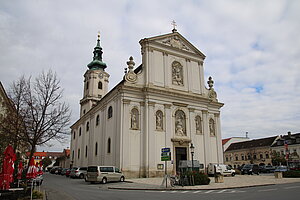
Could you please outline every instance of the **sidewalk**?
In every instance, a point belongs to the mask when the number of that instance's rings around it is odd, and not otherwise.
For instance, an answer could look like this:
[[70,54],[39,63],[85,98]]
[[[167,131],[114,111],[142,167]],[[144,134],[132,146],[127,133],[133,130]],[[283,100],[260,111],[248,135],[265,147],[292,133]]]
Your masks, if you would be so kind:
[[259,186],[279,184],[298,182],[300,182],[300,178],[287,178],[277,179],[271,175],[259,175],[261,176],[253,175],[237,175],[234,177],[224,177],[224,183],[215,183],[214,177],[210,177],[211,181],[209,185],[187,186],[181,187],[183,186],[179,186],[171,187],[168,183],[168,188],[165,187],[165,185],[161,187],[161,184],[164,178],[145,178],[131,179],[127,179],[125,183],[109,187],[108,189],[131,190],[207,190],[228,189],[239,188]]

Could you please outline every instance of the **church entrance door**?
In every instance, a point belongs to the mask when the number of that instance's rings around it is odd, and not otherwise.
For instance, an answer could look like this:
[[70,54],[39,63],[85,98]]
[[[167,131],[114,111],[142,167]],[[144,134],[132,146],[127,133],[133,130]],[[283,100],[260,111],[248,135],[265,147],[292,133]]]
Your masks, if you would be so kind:
[[179,161],[182,160],[187,160],[187,148],[185,147],[175,147],[176,161],[176,174],[178,174],[179,170]]

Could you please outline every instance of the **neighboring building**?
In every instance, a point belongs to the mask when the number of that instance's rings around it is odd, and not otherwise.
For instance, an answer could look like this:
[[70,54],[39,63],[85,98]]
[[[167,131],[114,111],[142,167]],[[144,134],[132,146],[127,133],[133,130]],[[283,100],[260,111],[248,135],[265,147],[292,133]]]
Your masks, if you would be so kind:
[[[49,167],[52,167],[56,161],[57,158],[62,158],[66,157],[65,154],[71,150],[65,148],[63,152],[35,152],[33,155],[34,159],[34,163],[38,163],[44,159],[45,157],[49,157],[51,159],[52,163]],[[30,152],[27,152],[26,155],[26,163],[30,162],[29,161]],[[71,167],[70,166],[70,162],[69,165],[66,165],[67,168]],[[65,162],[59,166],[65,165]]]
[[60,166],[64,168],[69,168],[71,167],[70,158],[70,149],[64,149],[63,152],[63,156],[60,158],[59,163],[60,161],[59,166]]
[[94,57],[84,76],[84,86],[83,97],[80,101],[80,117],[77,122],[72,125],[71,148],[71,162],[73,166],[104,165],[114,165],[121,168],[126,177],[154,177],[163,175],[165,162],[161,160],[161,149],[168,146],[171,150],[171,160],[167,164],[169,173],[177,173],[179,160],[191,160],[190,146],[192,142],[195,147],[194,159],[199,161],[206,166],[210,163],[223,163],[223,158],[220,121],[220,109],[224,104],[219,102],[213,87],[213,81],[210,76],[208,82],[208,90],[205,86],[203,62],[206,56],[174,29],[171,33],[140,40],[142,59],[142,64],[133,70],[135,64],[131,56],[127,63],[128,67],[122,81],[108,92],[109,74],[105,71],[106,65],[102,60],[102,50],[99,37],[94,51]]
[[223,152],[225,152],[229,146],[233,143],[241,142],[245,141],[249,141],[250,139],[247,137],[232,137],[230,138],[222,139]]
[[271,154],[272,154],[271,145],[275,143],[275,140],[279,137],[275,136],[274,136],[272,137],[258,139],[254,139],[249,141],[240,142],[231,144],[224,153],[225,162],[224,163],[228,165],[230,165],[235,168],[237,168],[245,164],[247,164],[271,165],[272,161]]
[[300,156],[300,133],[291,134],[289,131],[287,135],[279,136],[271,147],[272,152],[275,151],[280,155],[285,157],[291,167],[293,167],[293,165],[296,165],[300,167],[299,165],[300,161],[299,154]]

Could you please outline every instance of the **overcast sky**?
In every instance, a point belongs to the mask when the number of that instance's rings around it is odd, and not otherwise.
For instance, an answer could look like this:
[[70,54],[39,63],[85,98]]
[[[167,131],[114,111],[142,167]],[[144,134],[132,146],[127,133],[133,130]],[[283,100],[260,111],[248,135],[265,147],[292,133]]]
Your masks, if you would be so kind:
[[[250,138],[258,138],[282,134],[288,131],[294,132],[300,132],[300,1],[268,0],[243,0],[205,1],[177,0],[150,0],[146,1],[138,0],[101,1],[53,0],[35,0],[27,1],[0,0],[0,80],[7,91],[12,82],[22,75],[35,76],[43,71],[54,70],[61,80],[65,99],[70,105],[72,110],[72,124],[79,118],[79,101],[82,97],[83,83],[83,74],[87,69],[86,65],[91,61],[93,56],[92,52],[97,40],[97,32],[101,31],[101,45],[103,49],[103,59],[108,65],[106,72],[110,73],[110,88],[112,88],[122,79],[126,62],[131,54],[134,58],[137,66],[141,63],[139,39],[172,32],[171,20],[175,20],[177,24],[177,31],[207,56],[204,62],[205,72],[205,81],[210,75],[214,79],[219,101],[224,102],[225,106],[221,110],[222,137],[245,136],[245,132],[249,132]],[[40,146],[39,150],[58,151],[70,146],[69,141],[63,144],[55,142],[53,147]]]

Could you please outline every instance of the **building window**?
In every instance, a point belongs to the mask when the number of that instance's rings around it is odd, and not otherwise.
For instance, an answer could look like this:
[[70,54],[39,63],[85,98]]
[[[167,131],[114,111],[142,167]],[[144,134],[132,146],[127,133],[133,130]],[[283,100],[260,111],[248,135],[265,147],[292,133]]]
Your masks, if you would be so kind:
[[245,160],[245,159],[244,155],[241,155],[241,159],[244,160]]
[[111,153],[111,140],[112,139],[108,138],[107,147],[107,153]]
[[269,159],[269,154],[264,155],[266,156],[266,159]]
[[80,149],[78,149],[78,159],[80,159]]
[[185,113],[181,110],[177,110],[175,114],[175,131],[176,135],[181,136],[186,136],[186,120]]
[[263,154],[260,154],[260,159],[263,159]]
[[95,146],[95,154],[97,157],[98,151],[98,143],[96,141]]
[[113,114],[113,110],[111,105],[108,109],[108,119],[111,118],[112,118]]
[[87,150],[88,152],[88,147],[86,145],[85,152],[85,156],[86,158],[88,154]]
[[101,81],[99,81],[98,84],[98,89],[102,89],[103,86]]
[[135,129],[135,130],[139,129],[139,113],[138,109],[134,108],[131,110],[131,129]]
[[72,162],[74,159],[74,149],[72,152]]
[[89,82],[87,80],[86,85],[86,90],[90,89],[89,88]]
[[163,130],[163,112],[160,110],[159,109],[156,113],[156,130]]
[[87,122],[86,125],[86,130],[88,133],[89,129],[89,122]]
[[97,115],[96,120],[96,126],[98,126],[100,121],[100,117],[101,116]]
[[83,114],[87,113],[86,112],[85,108],[83,111]]
[[215,136],[216,135],[215,132],[215,123],[213,119],[211,118],[209,121],[209,128],[210,134],[211,136]]
[[74,130],[73,135],[73,139],[75,139],[75,136],[76,134]]
[[201,118],[199,115],[195,117],[195,122],[196,130],[196,134],[202,134],[202,127]]
[[237,161],[238,161],[238,157],[237,154],[235,158],[236,160]]
[[81,126],[79,129],[79,136],[81,136]]
[[255,160],[257,159],[257,155],[255,153],[253,156],[254,161]]
[[251,160],[251,155],[248,155],[248,160]]
[[226,162],[228,162],[228,157],[226,157]]

